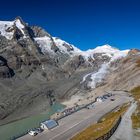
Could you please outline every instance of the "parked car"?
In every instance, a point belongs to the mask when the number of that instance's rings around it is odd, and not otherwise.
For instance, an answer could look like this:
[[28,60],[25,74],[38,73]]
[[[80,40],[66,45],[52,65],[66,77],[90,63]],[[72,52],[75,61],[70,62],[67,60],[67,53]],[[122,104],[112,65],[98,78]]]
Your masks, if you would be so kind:
[[112,101],[116,100],[112,98],[113,99],[109,99]]
[[107,94],[106,97],[110,97],[112,95]]
[[38,133],[38,131],[31,129],[33,130],[31,130],[27,133],[32,136],[36,136]]
[[90,104],[92,105],[89,105],[85,108],[90,109],[94,108],[94,104]]
[[44,130],[43,129],[39,127],[39,128],[34,129],[39,133],[43,132]]
[[39,128],[35,128],[28,131],[28,134],[32,136],[36,136],[37,134],[42,132],[44,130],[42,128],[38,127]]
[[106,94],[110,97],[112,96],[112,93],[110,93]]
[[107,96],[105,95],[102,96],[104,97],[102,98],[107,99]]

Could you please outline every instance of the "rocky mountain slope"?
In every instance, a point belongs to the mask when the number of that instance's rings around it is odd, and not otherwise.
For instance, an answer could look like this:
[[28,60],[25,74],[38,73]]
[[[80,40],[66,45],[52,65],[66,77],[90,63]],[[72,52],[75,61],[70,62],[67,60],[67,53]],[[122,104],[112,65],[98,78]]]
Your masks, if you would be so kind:
[[135,86],[139,81],[139,68],[136,64],[140,59],[140,54],[138,50],[131,50],[129,53],[129,50],[121,51],[108,45],[100,46],[92,50],[82,51],[74,46],[56,37],[53,37],[43,29],[37,26],[30,26],[26,23],[18,16],[14,21],[0,21],[0,124],[2,124],[13,120],[18,119],[48,110],[49,108],[54,102],[58,101],[60,102],[70,98],[71,96],[76,94],[80,94],[85,95],[89,90],[106,89],[122,89],[128,89],[132,86]]
[[140,50],[139,50],[134,49],[130,50],[127,56],[122,59],[114,61],[110,66],[109,71],[106,75],[106,76],[102,81],[100,84],[102,84],[92,92],[100,94],[104,91],[116,90],[117,91],[121,90],[124,91],[129,91],[135,87],[139,86],[140,84]]

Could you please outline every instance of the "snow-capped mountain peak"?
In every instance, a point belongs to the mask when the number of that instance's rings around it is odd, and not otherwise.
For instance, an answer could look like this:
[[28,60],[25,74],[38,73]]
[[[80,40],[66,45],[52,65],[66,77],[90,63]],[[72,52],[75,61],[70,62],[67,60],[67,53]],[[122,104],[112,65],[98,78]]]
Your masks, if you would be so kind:
[[60,53],[69,55],[70,56],[76,55],[77,54],[81,52],[81,50],[77,48],[73,45],[72,45],[61,39],[57,37],[45,36],[43,37],[36,37],[34,38],[37,43],[38,43],[41,50],[43,54],[48,53],[52,54],[50,55],[55,55],[56,53],[55,54],[55,49],[53,49],[54,47],[58,50],[59,50]]
[[[86,51],[86,53],[91,54],[99,53],[104,54],[108,54],[106,55],[112,56],[116,53],[121,52],[120,50],[111,46],[107,44],[108,45],[98,46],[94,49],[90,49]],[[124,52],[124,51],[123,50],[123,52]]]
[[94,49],[93,50],[97,52],[101,52],[99,53],[104,52],[114,52],[115,50],[119,50],[118,49],[113,47],[108,44],[104,44],[106,45],[98,46]]
[[[80,55],[87,61],[90,59],[94,60],[95,53],[96,54],[100,54],[100,56],[107,56],[111,58],[112,60],[112,61],[121,57],[122,57],[126,56],[129,50],[123,51],[121,51],[107,44],[108,45],[99,46],[94,49],[90,49],[86,51],[83,51],[79,49],[73,45],[68,43],[65,41],[61,39],[56,37],[52,37],[48,35],[49,36],[46,35],[42,36],[35,36],[34,39],[38,44],[43,54],[48,53],[55,55],[57,51],[63,53],[61,54],[66,54],[72,57],[75,55]],[[26,29],[26,25],[19,16],[13,21],[0,21],[0,35],[1,35],[5,37],[9,40],[12,40],[16,31],[16,29],[20,31],[20,38],[21,36],[24,40],[28,35],[29,34],[25,31]]]
[[11,40],[13,38],[14,32],[15,31],[14,28],[16,27],[21,31],[25,38],[25,34],[23,28],[24,30],[25,26],[22,22],[20,18],[17,18],[13,21],[0,21],[0,35],[1,35],[5,37],[9,40]]
[[90,50],[80,52],[83,57],[87,60],[90,58],[94,59],[95,54],[100,54],[102,56],[106,56],[110,57],[112,61],[116,59],[118,59],[122,57],[124,57],[128,54],[129,50],[124,50],[122,51],[111,46],[107,44],[108,45],[99,46],[93,49],[88,49]]
[[[87,82],[87,86],[91,88],[96,88],[97,85],[103,81],[107,73],[109,72],[110,66],[111,63],[126,56],[127,56],[127,55],[129,51],[130,50],[124,50],[122,51],[118,49],[114,48],[109,45],[102,45],[104,46],[99,46],[94,49],[90,50],[85,51],[87,52],[83,52],[83,57],[84,55],[86,59],[90,57],[91,58],[95,60],[96,62],[97,63],[98,63],[97,61],[101,61],[103,62],[99,64],[100,68],[99,67],[98,71],[94,71],[91,73],[87,74],[84,76],[82,82],[81,80],[81,84],[86,81]],[[106,57],[105,59],[104,61],[104,57]]]
[[22,22],[18,17],[14,22],[14,24],[24,35],[24,31],[23,30],[25,27]]
[[77,54],[81,52],[81,50],[74,46],[75,45],[70,44],[63,40],[57,37],[53,37],[53,39],[56,45],[60,50],[62,53],[73,54]]

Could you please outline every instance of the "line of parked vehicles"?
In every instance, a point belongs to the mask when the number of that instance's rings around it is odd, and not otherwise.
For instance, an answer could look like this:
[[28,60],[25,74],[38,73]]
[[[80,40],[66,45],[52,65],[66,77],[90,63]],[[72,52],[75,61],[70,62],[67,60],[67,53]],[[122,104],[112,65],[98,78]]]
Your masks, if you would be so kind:
[[[52,129],[52,128],[57,126],[58,125],[59,125],[57,121],[59,118],[66,116],[71,114],[80,108],[80,106],[76,105],[78,106],[75,106],[71,108],[64,109],[63,111],[55,113],[52,117],[51,119],[41,123],[40,127],[32,129],[28,131],[28,134],[32,136],[35,136],[42,132],[46,129]],[[108,98],[112,96],[114,96],[114,94],[110,93],[108,93],[102,96],[99,96],[95,98],[95,102],[102,102],[106,100]],[[87,109],[90,109],[94,107],[94,103],[89,104],[91,105],[86,106]],[[109,100],[113,101],[116,99],[112,98]]]
[[[114,96],[114,94],[110,93],[108,93],[102,96],[99,96],[95,98],[95,102],[103,102],[108,98],[112,96]],[[94,103],[91,104],[86,107],[88,109],[94,108]],[[112,98],[111,97],[110,101],[114,101],[116,99]]]
[[[103,101],[112,96],[114,96],[114,94],[110,93],[108,93],[102,96],[96,98],[101,98]],[[113,101],[116,99],[112,98],[110,100],[114,99],[113,100]]]

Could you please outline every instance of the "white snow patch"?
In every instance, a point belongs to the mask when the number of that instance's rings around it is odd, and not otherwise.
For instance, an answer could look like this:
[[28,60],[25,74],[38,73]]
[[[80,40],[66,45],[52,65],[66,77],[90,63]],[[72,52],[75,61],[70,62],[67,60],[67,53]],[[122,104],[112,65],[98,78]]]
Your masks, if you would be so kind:
[[127,56],[127,55],[129,51],[130,50],[126,50],[122,51],[116,51],[111,59],[111,63],[113,61],[124,57]]
[[23,30],[24,28],[24,26],[18,18],[17,20],[13,21],[0,21],[0,33],[1,35],[6,37],[7,39],[11,40],[13,38],[14,30],[9,31],[6,29],[12,29],[14,25],[15,24],[20,31],[21,31],[24,36],[24,39],[26,37]]
[[68,53],[67,48],[62,44],[66,43],[68,46],[70,44],[67,44],[66,42],[60,39],[53,37],[53,39],[56,45],[62,53]]
[[94,73],[95,72],[90,72],[92,73],[89,73],[85,75],[80,83],[81,84],[86,81],[87,77]]
[[23,32],[24,26],[19,19],[15,20],[14,22],[17,28],[21,31],[24,36],[24,39],[26,37],[24,31]]
[[95,53],[105,53],[112,54],[117,51],[120,51],[118,49],[114,48],[111,46],[107,44],[108,45],[98,46],[94,49],[93,50],[89,50],[87,51],[91,51]]
[[92,55],[94,55],[93,51],[85,51],[78,53],[81,54],[84,58],[87,62],[89,58],[92,58],[94,61],[94,56]]
[[94,61],[94,54],[98,53],[102,53],[102,57],[104,55],[106,55],[112,58],[112,61],[116,59],[118,59],[122,57],[124,57],[128,54],[129,50],[127,50],[121,51],[117,49],[112,47],[109,45],[102,45],[104,46],[99,46],[94,49],[90,49],[86,51],[82,51],[80,52],[83,57],[87,60],[89,59],[87,58],[92,58]]
[[[43,36],[45,37],[40,37],[34,38],[37,42],[38,43],[40,48],[41,48],[42,53],[44,53],[44,54],[48,52],[54,55],[55,53],[51,48],[51,47],[53,44],[54,42],[55,44],[59,49],[61,53],[67,54],[71,56],[78,54],[79,51],[80,53],[80,50],[74,46],[56,37],[53,37],[51,38],[47,36]],[[68,45],[68,47],[69,47],[73,50],[69,51],[68,51],[64,44]]]
[[43,65],[41,65],[42,70],[45,70],[45,66]]
[[45,36],[44,37],[40,37],[34,38],[36,42],[37,40],[37,44],[38,43],[42,53],[45,54],[47,52],[53,54],[54,54],[54,52],[51,48],[51,47],[53,44],[53,43],[50,37]]
[[[81,52],[81,50],[80,50],[74,46],[68,43],[67,42],[56,37],[53,37],[53,39],[56,45],[62,53],[65,53],[71,55],[75,55]],[[68,45],[69,48],[70,46],[71,51],[68,51],[64,44]]]
[[11,40],[13,37],[13,31],[9,32],[6,31],[6,30],[14,25],[14,22],[6,21],[0,21],[0,33],[1,35],[6,37],[7,39]]

